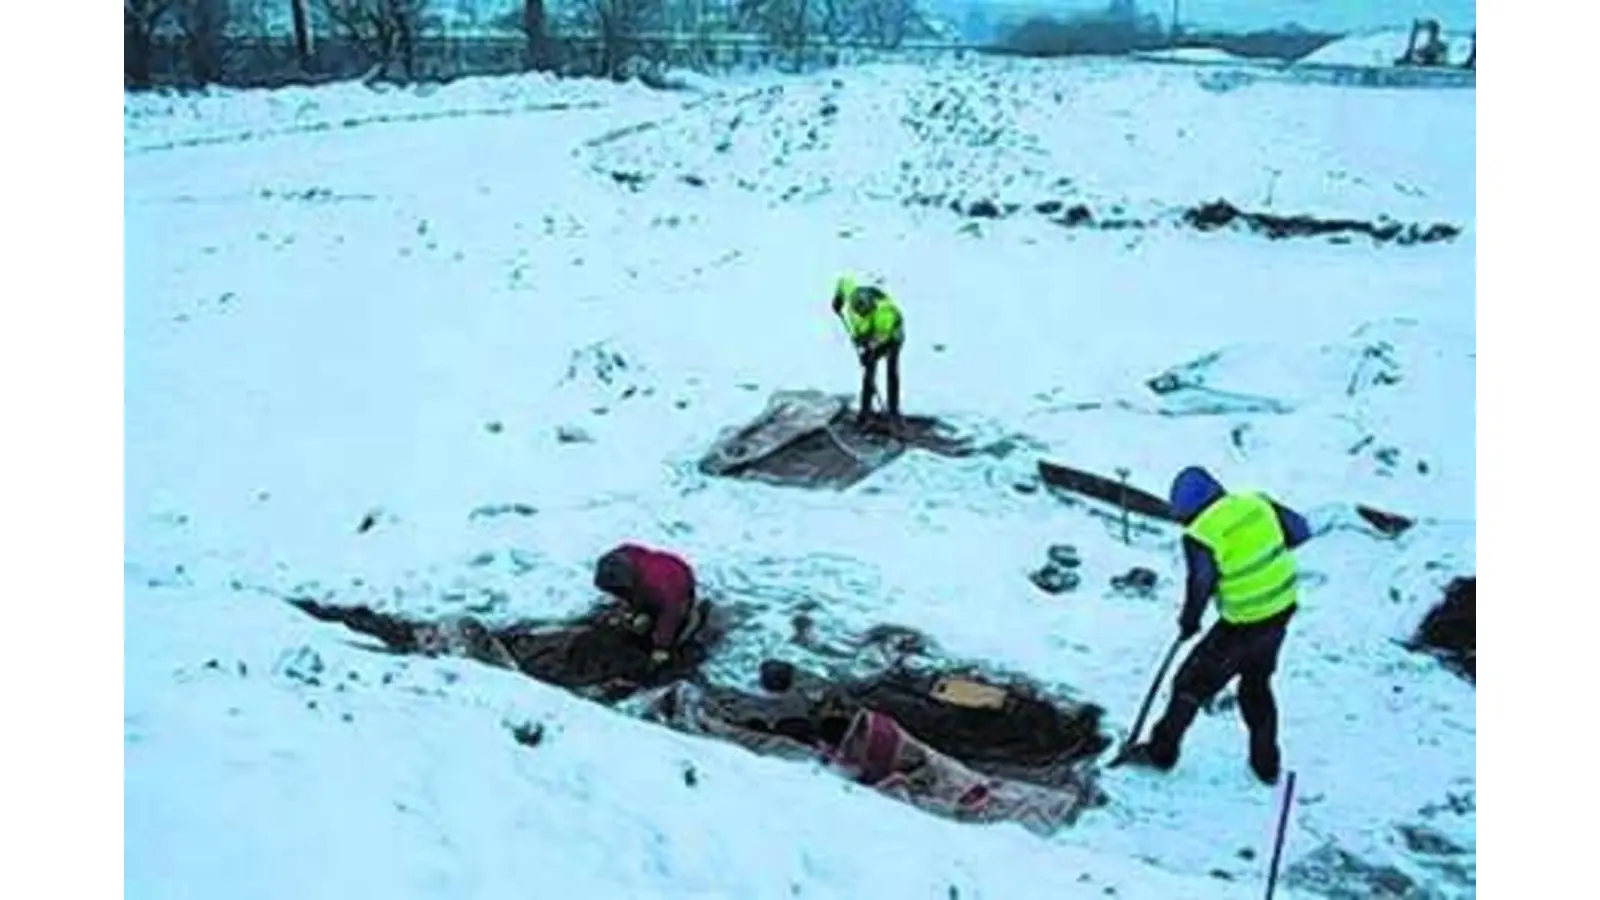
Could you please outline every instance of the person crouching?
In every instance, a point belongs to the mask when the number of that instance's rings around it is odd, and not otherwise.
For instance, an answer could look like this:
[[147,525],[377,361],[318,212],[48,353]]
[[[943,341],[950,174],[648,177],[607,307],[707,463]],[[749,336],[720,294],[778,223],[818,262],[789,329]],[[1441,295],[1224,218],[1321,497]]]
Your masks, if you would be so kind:
[[667,663],[688,647],[704,622],[706,604],[697,598],[695,573],[687,561],[675,554],[625,542],[603,554],[595,565],[594,587],[619,600],[629,612],[628,626],[648,641],[651,661],[658,665]]

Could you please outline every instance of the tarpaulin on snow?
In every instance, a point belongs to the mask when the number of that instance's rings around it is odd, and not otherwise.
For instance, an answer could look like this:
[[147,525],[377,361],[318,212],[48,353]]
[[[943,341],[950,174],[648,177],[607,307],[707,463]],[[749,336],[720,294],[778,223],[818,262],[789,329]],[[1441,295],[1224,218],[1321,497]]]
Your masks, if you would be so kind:
[[[823,760],[845,775],[851,771],[837,756],[841,739],[860,726],[868,708],[852,704],[832,692],[816,702],[794,691],[771,697],[681,683],[633,700],[648,719],[687,733],[719,737],[758,753],[796,760]],[[932,746],[891,716],[897,738],[894,763],[888,776],[873,784],[877,790],[925,811],[965,822],[990,823],[1014,820],[1038,834],[1048,835],[1074,822],[1083,809],[1100,801],[1100,794],[1087,767],[1078,768],[1054,785],[1046,786],[985,774]]]
[[847,489],[900,457],[907,449],[918,448],[948,456],[966,456],[975,451],[946,425],[933,417],[907,416],[894,434],[879,427],[857,425],[851,399],[814,390],[775,392],[762,412],[747,424],[725,430],[699,462],[700,471],[709,475],[746,478],[779,485],[834,489]]
[[[1047,700],[1029,686],[1000,684],[956,672],[914,672],[896,668],[864,678],[826,678],[777,663],[791,671],[790,682],[782,688],[753,693],[715,685],[700,684],[704,702],[723,720],[751,731],[778,735],[810,745],[828,734],[827,719],[846,719],[863,708],[887,714],[934,748],[985,774],[1049,786],[1072,785],[1083,763],[1097,757],[1111,742],[1099,729],[1103,710],[1096,705]],[[835,721],[832,738],[836,741],[844,725]]]

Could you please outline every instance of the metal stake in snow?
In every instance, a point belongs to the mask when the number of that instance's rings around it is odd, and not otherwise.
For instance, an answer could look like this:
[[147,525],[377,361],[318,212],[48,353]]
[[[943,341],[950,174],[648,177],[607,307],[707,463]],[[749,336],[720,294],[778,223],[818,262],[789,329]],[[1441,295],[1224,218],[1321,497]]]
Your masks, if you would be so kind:
[[1289,811],[1291,807],[1295,787],[1296,773],[1291,769],[1287,775],[1279,819],[1277,825],[1275,841],[1269,869],[1269,877],[1267,883],[1266,900],[1272,900],[1275,888],[1285,836]]
[[1120,486],[1119,505],[1121,509],[1122,539],[1125,544],[1130,544],[1129,523],[1129,512],[1127,502],[1127,480],[1131,470],[1126,467],[1119,467],[1115,469],[1119,477]]

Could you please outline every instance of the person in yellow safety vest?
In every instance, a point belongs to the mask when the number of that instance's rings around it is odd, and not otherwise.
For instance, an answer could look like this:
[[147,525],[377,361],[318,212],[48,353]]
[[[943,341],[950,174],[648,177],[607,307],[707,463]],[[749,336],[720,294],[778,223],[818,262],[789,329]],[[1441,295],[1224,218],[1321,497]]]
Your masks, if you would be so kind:
[[1169,771],[1177,764],[1182,737],[1201,708],[1235,677],[1239,678],[1238,707],[1249,732],[1249,764],[1258,778],[1269,785],[1277,781],[1281,764],[1277,735],[1277,709],[1270,684],[1289,623],[1297,608],[1298,567],[1292,551],[1312,537],[1303,516],[1258,492],[1228,491],[1203,467],[1187,467],[1176,476],[1170,492],[1170,505],[1185,527],[1182,542],[1187,571],[1186,597],[1179,618],[1180,639],[1187,640],[1198,633],[1206,602],[1214,596],[1220,618],[1187,656],[1175,677],[1168,706],[1152,730],[1149,742],[1132,747],[1127,761]]
[[856,419],[858,424],[866,424],[870,417],[874,394],[877,362],[885,361],[887,374],[886,399],[887,414],[890,424],[898,423],[900,416],[900,390],[899,359],[904,340],[904,318],[898,306],[888,294],[879,287],[871,285],[858,285],[853,276],[845,275],[837,280],[832,301],[833,313],[841,319],[856,349],[863,371],[862,375],[860,404]]

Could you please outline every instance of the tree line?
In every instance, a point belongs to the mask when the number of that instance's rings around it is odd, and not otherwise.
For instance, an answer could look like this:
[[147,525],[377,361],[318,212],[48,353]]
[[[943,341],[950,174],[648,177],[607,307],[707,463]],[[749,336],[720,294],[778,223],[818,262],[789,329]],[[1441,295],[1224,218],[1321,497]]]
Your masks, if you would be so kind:
[[[249,8],[229,0],[124,0],[125,46],[125,87],[149,87],[158,80],[203,84],[232,83],[249,64],[240,58],[268,43],[263,14],[276,4],[279,17],[286,12],[292,31],[292,57],[284,62],[288,81],[348,76],[352,62],[370,77],[415,80],[421,73],[419,55],[426,40],[443,38],[432,0],[261,0]],[[800,60],[808,49],[853,44],[893,50],[926,25],[913,0],[507,0],[505,12],[491,24],[520,38],[520,69],[571,71],[622,78],[632,58],[646,55],[664,37],[712,42],[733,35],[762,40],[776,52]],[[564,50],[578,42],[598,51],[577,66]],[[343,56],[336,62],[318,48],[335,43]]]

